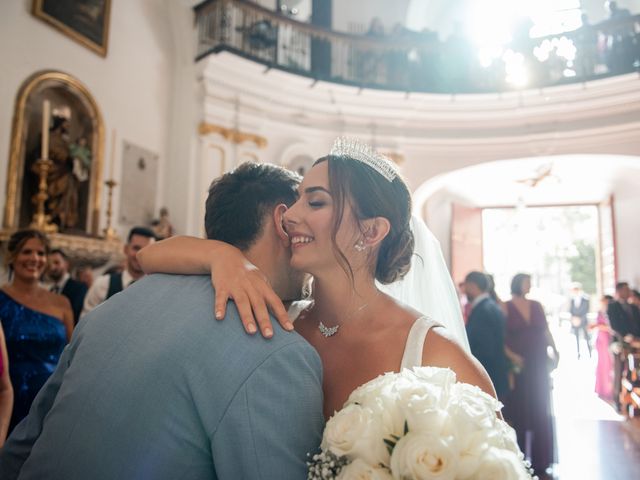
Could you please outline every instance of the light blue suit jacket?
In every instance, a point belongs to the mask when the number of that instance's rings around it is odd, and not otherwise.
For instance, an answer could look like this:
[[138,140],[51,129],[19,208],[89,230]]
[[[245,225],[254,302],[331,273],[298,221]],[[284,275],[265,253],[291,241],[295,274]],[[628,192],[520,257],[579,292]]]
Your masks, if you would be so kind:
[[35,399],[28,417],[16,427],[0,454],[0,477],[4,479],[172,479],[304,479],[306,454],[318,448],[323,427],[321,365],[317,352],[297,334],[283,332],[274,321],[275,333],[271,340],[245,334],[234,305],[229,303],[226,320],[219,322],[213,318],[214,296],[208,277],[161,275],[147,276],[100,306],[82,319],[55,372]]

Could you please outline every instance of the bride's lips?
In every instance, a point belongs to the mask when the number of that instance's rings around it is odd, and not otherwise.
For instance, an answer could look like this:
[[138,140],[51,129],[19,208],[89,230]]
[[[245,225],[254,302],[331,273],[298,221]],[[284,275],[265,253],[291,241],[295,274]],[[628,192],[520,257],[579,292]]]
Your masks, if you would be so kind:
[[306,235],[302,233],[296,232],[291,232],[289,235],[292,248],[300,248],[308,244],[314,240],[313,236]]

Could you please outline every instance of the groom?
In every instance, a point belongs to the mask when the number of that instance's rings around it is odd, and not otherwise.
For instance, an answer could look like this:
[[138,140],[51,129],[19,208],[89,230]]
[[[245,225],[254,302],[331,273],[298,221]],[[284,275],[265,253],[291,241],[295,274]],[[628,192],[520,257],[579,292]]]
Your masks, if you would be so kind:
[[[183,276],[156,274],[145,277],[94,310],[81,321],[56,370],[36,398],[28,417],[16,427],[0,454],[0,479],[13,479],[301,479],[306,477],[305,457],[319,446],[323,424],[320,359],[314,349],[295,333],[278,333],[268,340],[245,334],[234,305],[228,305],[225,322],[213,320],[214,296],[208,276]],[[288,276],[289,240],[283,231],[281,217],[286,207],[295,201],[298,177],[273,165],[244,164],[211,184],[205,218],[207,236],[236,244],[265,275],[283,300],[300,292],[300,276]]]

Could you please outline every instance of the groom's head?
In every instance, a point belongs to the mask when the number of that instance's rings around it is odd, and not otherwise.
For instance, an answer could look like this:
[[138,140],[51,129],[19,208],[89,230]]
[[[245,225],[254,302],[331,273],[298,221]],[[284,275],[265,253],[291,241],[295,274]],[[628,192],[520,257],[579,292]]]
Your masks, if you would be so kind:
[[214,180],[210,187],[206,203],[205,226],[207,238],[223,241],[237,247],[257,266],[266,274],[275,290],[284,300],[299,297],[303,275],[291,270],[289,263],[290,258],[289,239],[283,228],[282,216],[288,207],[296,201],[298,196],[297,189],[301,179],[296,173],[274,165],[247,162],[242,164],[234,170]]

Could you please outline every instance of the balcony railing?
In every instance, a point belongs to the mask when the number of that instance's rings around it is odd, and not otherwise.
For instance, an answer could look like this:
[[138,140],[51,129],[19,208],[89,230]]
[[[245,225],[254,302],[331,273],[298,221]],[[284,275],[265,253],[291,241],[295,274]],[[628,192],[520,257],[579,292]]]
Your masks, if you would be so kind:
[[198,50],[196,60],[221,51],[229,51],[265,65],[316,79],[369,88],[441,93],[470,93],[495,92],[579,82],[640,70],[640,15],[606,21],[596,25],[587,25],[573,31],[531,40],[526,34],[505,48],[502,54],[481,66],[477,53],[464,37],[453,37],[442,43],[434,32],[418,33],[405,30],[393,36],[377,37],[336,32],[293,20],[245,0],[208,0],[194,7],[198,32]]

